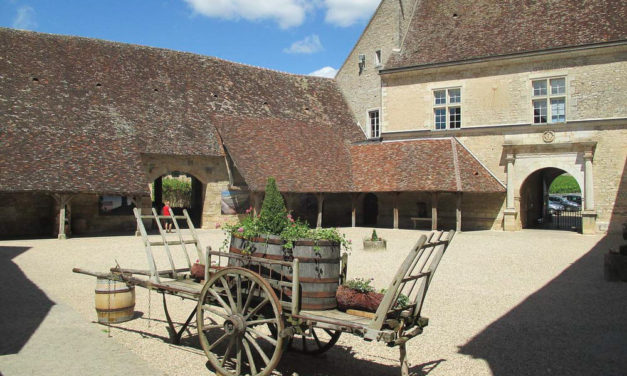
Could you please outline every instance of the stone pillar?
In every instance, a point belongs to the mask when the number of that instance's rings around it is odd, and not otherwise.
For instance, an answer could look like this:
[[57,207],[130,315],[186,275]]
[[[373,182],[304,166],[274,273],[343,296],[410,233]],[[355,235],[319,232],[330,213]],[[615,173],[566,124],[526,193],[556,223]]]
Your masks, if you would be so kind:
[[68,212],[71,211],[70,202],[72,196],[64,194],[53,194],[58,210],[57,223],[58,227],[57,231],[57,238],[61,240],[67,239],[66,228],[66,218],[68,223],[67,230],[68,233],[71,229],[71,214]]
[[507,154],[506,159],[507,165],[507,169],[506,204],[506,208],[504,212],[504,222],[503,226],[505,231],[515,231],[517,227],[516,224],[517,216],[517,212],[515,208],[514,197],[514,193],[515,189],[514,184],[514,164],[515,158],[514,154]]
[[457,192],[456,195],[456,231],[459,232],[461,231],[462,223],[462,214],[461,210],[462,202],[462,192]]
[[317,202],[318,206],[317,221],[316,227],[318,228],[322,227],[322,222],[323,206],[324,196],[322,193],[318,193],[317,195],[316,193]]
[[596,219],[597,215],[594,206],[593,170],[593,155],[592,151],[586,151],[584,154],[584,205],[582,213],[582,234],[594,234],[596,231]]
[[436,192],[432,192],[431,195],[431,230],[433,231],[437,230],[438,220],[438,193]]
[[393,195],[393,228],[398,230],[399,226],[399,215],[398,202],[399,192],[394,192]]
[[162,184],[162,177],[157,177],[159,178],[155,179],[153,188],[154,190],[154,197],[155,209],[156,209],[159,214],[163,205],[163,200],[162,195],[163,191]]

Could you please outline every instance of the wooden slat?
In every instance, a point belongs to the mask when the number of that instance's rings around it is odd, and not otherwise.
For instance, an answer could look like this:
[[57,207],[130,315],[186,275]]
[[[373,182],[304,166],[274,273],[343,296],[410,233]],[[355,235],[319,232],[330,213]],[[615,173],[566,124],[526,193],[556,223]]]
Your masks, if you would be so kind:
[[[185,239],[181,242],[180,240],[167,240],[167,244],[170,245],[191,244],[196,244],[196,241],[192,239]],[[150,241],[150,245],[153,246],[163,246],[166,244],[162,241]]]
[[415,280],[426,276],[430,275],[430,272],[422,272],[422,273],[404,278],[401,281],[401,283],[405,283],[409,281]]
[[[177,272],[176,274],[175,266],[172,255],[169,248],[166,236],[160,222],[157,218],[158,218],[157,212],[156,212],[155,208],[152,208],[152,212],[154,217],[162,239],[164,248],[168,257],[169,262],[172,270],[173,275],[176,276]],[[164,218],[169,218],[165,216],[164,216]]]

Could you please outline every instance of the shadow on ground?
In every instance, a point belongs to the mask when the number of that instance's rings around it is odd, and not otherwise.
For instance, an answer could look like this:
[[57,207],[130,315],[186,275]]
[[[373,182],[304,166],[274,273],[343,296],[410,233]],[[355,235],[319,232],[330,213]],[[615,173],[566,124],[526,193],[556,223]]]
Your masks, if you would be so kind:
[[0,246],[0,295],[1,299],[0,310],[0,350],[0,355],[17,354],[27,342],[45,318],[54,303],[32,282],[26,276],[12,260],[16,257],[31,248],[28,247],[14,247]]
[[495,376],[514,375],[625,375],[627,364],[627,283],[605,281],[603,275],[603,257],[609,248],[618,246],[618,238],[604,237],[596,246],[557,277],[502,317],[490,325],[466,344],[459,349],[461,353],[486,360]]

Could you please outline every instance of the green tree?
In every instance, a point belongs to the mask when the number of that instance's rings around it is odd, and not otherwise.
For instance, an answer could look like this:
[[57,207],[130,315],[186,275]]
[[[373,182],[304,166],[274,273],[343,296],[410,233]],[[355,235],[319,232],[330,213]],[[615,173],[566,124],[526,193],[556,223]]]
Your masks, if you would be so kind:
[[269,177],[267,183],[265,190],[265,196],[260,214],[260,223],[262,231],[270,234],[279,235],[287,227],[288,223],[287,211],[282,197],[278,190],[275,179],[271,177]]

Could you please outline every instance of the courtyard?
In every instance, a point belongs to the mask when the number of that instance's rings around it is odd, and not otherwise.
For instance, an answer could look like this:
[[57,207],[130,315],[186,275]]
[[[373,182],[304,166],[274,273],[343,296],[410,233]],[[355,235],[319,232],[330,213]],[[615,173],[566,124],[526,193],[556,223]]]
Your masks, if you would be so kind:
[[[410,371],[416,375],[621,375],[627,367],[624,351],[627,346],[627,289],[625,283],[610,283],[603,280],[603,255],[623,240],[602,235],[583,236],[569,231],[526,230],[517,232],[480,231],[458,233],[443,259],[426,298],[423,314],[431,320],[424,333],[408,343]],[[136,319],[109,327],[95,323],[94,297],[95,279],[71,272],[73,266],[103,272],[119,263],[124,268],[145,268],[146,260],[141,238],[132,236],[70,238],[64,241],[53,239],[14,240],[0,242],[1,275],[0,334],[0,372],[3,376],[34,374],[62,375],[99,374],[176,375],[211,374],[193,328],[185,335],[181,346],[170,346],[160,294],[136,288]],[[336,345],[324,355],[311,357],[291,352],[285,353],[275,373],[281,375],[399,375],[398,350],[343,334]],[[388,251],[363,251],[361,240],[371,232],[371,228],[341,228],[354,245],[348,261],[348,278],[373,277],[377,289],[385,288],[421,231],[382,229],[376,231],[388,241]],[[176,322],[183,322],[196,304],[168,296],[170,312]],[[219,250],[225,237],[221,230],[198,230],[202,244]]]

